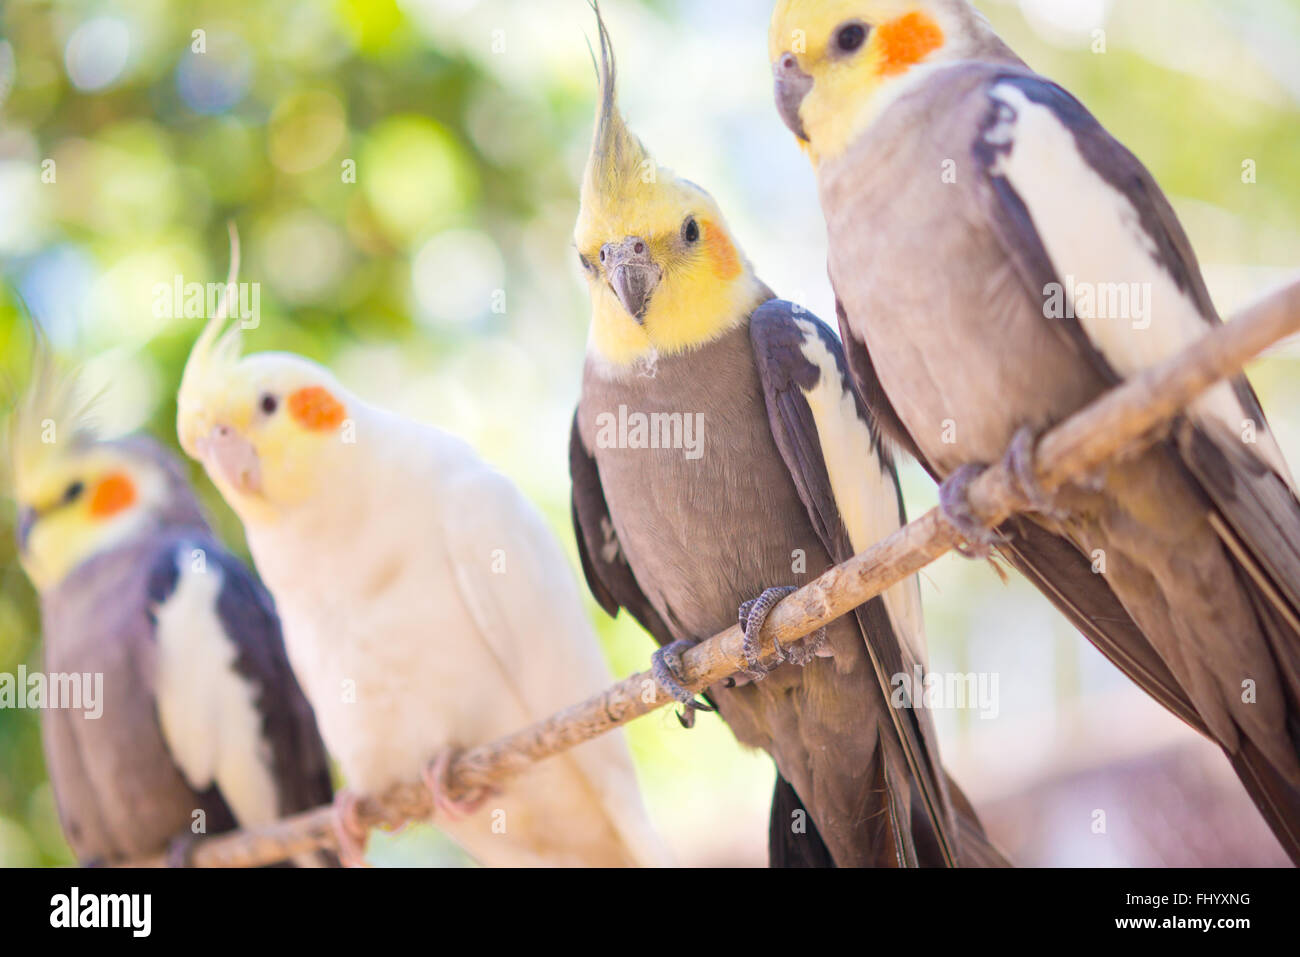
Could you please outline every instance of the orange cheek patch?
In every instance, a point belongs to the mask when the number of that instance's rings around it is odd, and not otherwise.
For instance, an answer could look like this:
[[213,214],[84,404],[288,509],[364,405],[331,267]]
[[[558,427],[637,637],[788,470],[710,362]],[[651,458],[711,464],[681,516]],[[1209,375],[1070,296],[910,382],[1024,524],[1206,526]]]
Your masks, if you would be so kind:
[[918,12],[912,12],[878,27],[876,34],[881,53],[880,73],[888,75],[903,72],[943,44],[944,36],[939,26],[927,16]]
[[733,279],[741,273],[740,261],[735,249],[723,232],[710,221],[705,220],[700,223],[708,256],[715,275],[721,279]]
[[101,480],[95,487],[89,506],[92,516],[99,518],[108,518],[131,506],[136,501],[136,489],[130,478],[121,473],[114,473]]
[[288,405],[291,416],[300,426],[312,431],[326,431],[336,429],[346,418],[346,408],[323,387],[312,386],[298,389],[289,396]]

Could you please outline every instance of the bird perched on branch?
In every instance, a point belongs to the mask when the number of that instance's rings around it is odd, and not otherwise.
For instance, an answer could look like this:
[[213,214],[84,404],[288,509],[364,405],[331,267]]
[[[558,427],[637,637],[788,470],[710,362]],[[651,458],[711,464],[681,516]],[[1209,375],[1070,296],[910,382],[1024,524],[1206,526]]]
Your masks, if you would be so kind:
[[[72,376],[57,373],[47,349],[40,348],[32,385],[14,417],[11,434],[20,562],[40,593],[46,681],[83,683],[81,708],[48,707],[41,717],[46,760],[64,833],[81,864],[124,862],[166,852],[171,863],[184,863],[197,835],[271,823],[283,816],[328,803],[333,797],[327,758],[310,708],[289,667],[273,602],[254,576],[214,539],[176,457],[145,435],[108,441],[96,434]],[[302,865],[337,863],[332,853],[301,857]]]
[[626,608],[663,646],[653,659],[656,677],[686,708],[687,721],[696,705],[675,671],[682,650],[742,619],[753,680],[708,692],[739,741],[769,751],[779,771],[769,833],[773,865],[905,865],[1003,863],[985,839],[972,810],[940,765],[934,730],[926,711],[889,707],[890,677],[925,665],[918,583],[909,579],[767,663],[757,657],[758,634],[769,611],[783,595],[900,527],[904,515],[894,468],[849,385],[836,338],[817,318],[774,295],[753,273],[710,195],[656,164],[617,111],[613,51],[597,10],[601,51],[599,105],[574,238],[593,302],[589,347],[571,441],[574,519],[588,585],[607,612]]
[[[1219,321],[1188,239],[1151,174],[1065,90],[1028,69],[965,0],[780,0],[769,29],[777,108],[814,163],[829,234],[829,264],[850,371],[879,422],[939,480],[944,511],[980,552],[996,544],[1111,660],[1160,702],[1221,746],[1282,844],[1300,862],[1300,509],[1286,463],[1244,376],[1214,388],[1188,410],[1163,442],[1045,500],[1027,468],[1035,434],[1069,415],[1121,380],[1178,352]],[[972,521],[964,493],[971,478],[1006,452],[1039,511],[1007,522],[996,536]]]
[[216,315],[203,330],[188,359],[179,395],[178,430],[183,448],[200,462],[243,522],[252,554],[280,609],[290,660],[318,714],[322,733],[350,788],[335,805],[345,862],[360,861],[366,836],[357,819],[355,792],[377,793],[423,774],[433,794],[438,825],[483,865],[644,865],[665,861],[643,807],[624,736],[613,733],[528,769],[501,794],[454,795],[444,777],[454,749],[482,744],[525,726],[604,688],[611,680],[564,554],[538,514],[508,479],[491,469],[459,438],[369,405],[345,390],[325,368],[292,354],[266,353],[241,357],[241,326]]

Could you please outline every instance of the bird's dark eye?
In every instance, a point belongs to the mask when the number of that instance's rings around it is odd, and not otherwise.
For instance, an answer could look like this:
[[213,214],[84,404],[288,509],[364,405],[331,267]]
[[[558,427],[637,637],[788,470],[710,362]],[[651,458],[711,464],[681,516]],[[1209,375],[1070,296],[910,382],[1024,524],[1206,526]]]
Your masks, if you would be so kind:
[[688,217],[684,223],[682,229],[682,235],[685,242],[690,243],[694,243],[698,241],[700,237],[700,229],[695,217]]
[[63,504],[70,504],[75,501],[83,494],[85,487],[83,481],[77,480],[68,485],[63,495]]
[[853,22],[842,25],[836,32],[834,39],[835,44],[839,51],[846,53],[854,52],[862,46],[867,36],[867,29],[865,25],[859,22]]
[[261,396],[260,403],[260,407],[263,413],[267,415],[272,415],[278,410],[278,398],[272,394],[268,393]]
[[590,271],[593,267],[591,263],[584,254],[579,254],[579,260],[584,270]]

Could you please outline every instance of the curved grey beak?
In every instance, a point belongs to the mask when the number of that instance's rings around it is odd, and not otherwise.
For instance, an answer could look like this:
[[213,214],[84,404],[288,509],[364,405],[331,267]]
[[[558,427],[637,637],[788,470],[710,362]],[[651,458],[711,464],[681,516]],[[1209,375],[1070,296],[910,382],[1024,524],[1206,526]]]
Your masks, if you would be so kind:
[[259,495],[262,491],[260,461],[253,445],[235,430],[224,424],[216,424],[207,436],[198,440],[197,447],[205,465],[215,468],[232,488],[246,495]]
[[37,519],[37,512],[32,507],[23,507],[18,511],[17,520],[17,541],[19,552],[25,554],[29,538]]
[[785,125],[802,141],[808,140],[799,112],[803,100],[813,85],[813,78],[802,71],[794,54],[789,52],[784,52],[773,65],[774,83],[774,97],[778,111]]
[[650,298],[662,277],[662,270],[650,257],[648,244],[639,237],[631,236],[618,243],[609,243],[602,249],[603,263],[609,284],[629,315],[639,322],[643,322]]

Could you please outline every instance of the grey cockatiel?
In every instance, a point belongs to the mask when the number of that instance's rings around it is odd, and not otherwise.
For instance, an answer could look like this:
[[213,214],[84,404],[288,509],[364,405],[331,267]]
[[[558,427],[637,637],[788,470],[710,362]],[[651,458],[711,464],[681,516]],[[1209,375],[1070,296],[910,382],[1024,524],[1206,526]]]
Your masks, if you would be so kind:
[[[1151,174],[1066,91],[1027,69],[964,0],[786,0],[778,5],[770,35],[778,109],[813,158],[829,232],[830,266],[850,370],[879,421],[940,480],[944,508],[973,541],[986,537],[970,523],[962,490],[974,473],[1009,449],[1022,476],[1032,435],[1063,418],[1127,376],[1178,352],[1219,321],[1187,238]],[[1041,504],[1042,513],[1006,523],[1001,550],[1115,663],[1164,705],[1221,746],[1289,854],[1300,861],[1300,516],[1291,475],[1247,381],[1240,378],[1211,390],[1179,420],[1166,440]]]
[[[612,52],[602,23],[601,100],[575,237],[593,301],[591,337],[571,443],[574,518],[589,586],[607,612],[625,608],[665,647],[656,656],[656,677],[691,709],[674,671],[682,649],[734,623],[740,605],[751,643],[780,595],[896,529],[904,519],[894,469],[848,383],[837,341],[818,319],[774,298],[743,258],[710,196],[655,164],[624,124],[615,104]],[[739,741],[771,752],[779,770],[769,839],[773,864],[904,865],[1003,863],[985,839],[967,801],[943,773],[928,713],[888,706],[890,678],[926,661],[915,580],[897,586],[793,649],[788,663],[749,682],[708,692]]]
[[[267,823],[331,801],[329,767],[312,713],[289,668],[273,603],[258,581],[213,538],[176,459],[148,437],[101,440],[88,428],[71,380],[57,377],[42,359],[33,388],[13,421],[12,445],[21,563],[40,593],[45,673],[89,676],[102,696],[91,709],[47,709],[41,717],[46,760],[65,836],[82,864],[121,862],[167,851],[172,862],[182,862],[194,836]],[[331,863],[333,854],[303,857],[303,865]]]

